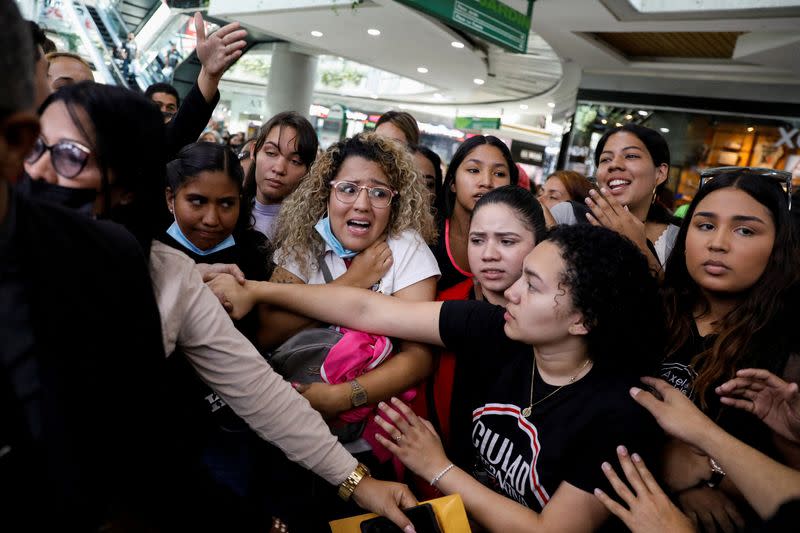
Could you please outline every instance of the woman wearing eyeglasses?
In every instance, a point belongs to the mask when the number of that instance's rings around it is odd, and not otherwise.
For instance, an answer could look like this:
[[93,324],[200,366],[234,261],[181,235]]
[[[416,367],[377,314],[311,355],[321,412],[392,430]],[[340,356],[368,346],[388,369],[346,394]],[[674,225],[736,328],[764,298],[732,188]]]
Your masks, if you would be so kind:
[[[750,367],[767,369],[789,381],[800,380],[800,362],[795,321],[800,258],[789,212],[787,192],[773,178],[748,169],[721,172],[701,187],[689,208],[665,271],[664,288],[668,322],[671,336],[659,376],[691,398],[724,429],[746,443],[776,458],[791,459],[777,437],[752,414],[721,405],[718,386],[735,376],[737,370]],[[737,492],[713,460],[675,441],[666,456],[665,480],[673,491],[682,491],[678,497],[686,514],[711,518],[726,529],[729,524],[740,524],[745,516],[731,502]],[[797,467],[796,448],[793,463]]]
[[[329,271],[334,283],[369,288],[382,293],[412,300],[433,300],[439,270],[434,257],[426,243],[434,238],[434,227],[424,183],[417,179],[413,159],[397,144],[376,134],[362,134],[335,144],[322,155],[294,193],[284,201],[279,218],[274,258],[276,267],[271,280],[286,283],[324,284],[325,280],[321,261]],[[327,417],[332,417],[355,406],[385,400],[415,385],[431,371],[431,353],[426,346],[415,343],[401,343],[399,354],[354,382],[337,385],[313,384],[304,394],[314,407]],[[301,330],[320,323],[303,316],[262,306],[260,340],[263,346],[276,346]]]

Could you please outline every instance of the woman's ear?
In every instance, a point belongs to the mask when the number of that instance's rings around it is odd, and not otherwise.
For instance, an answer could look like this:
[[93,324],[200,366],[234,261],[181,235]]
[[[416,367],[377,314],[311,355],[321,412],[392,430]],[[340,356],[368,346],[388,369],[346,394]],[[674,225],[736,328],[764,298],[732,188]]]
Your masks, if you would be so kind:
[[568,332],[572,335],[576,336],[580,336],[587,335],[590,331],[583,317],[580,313],[575,313],[573,321],[568,328]]
[[667,163],[663,163],[656,167],[656,187],[662,184],[668,179],[669,175],[669,166]]
[[171,187],[166,187],[165,192],[165,197],[168,208],[170,212],[174,214],[174,193]]

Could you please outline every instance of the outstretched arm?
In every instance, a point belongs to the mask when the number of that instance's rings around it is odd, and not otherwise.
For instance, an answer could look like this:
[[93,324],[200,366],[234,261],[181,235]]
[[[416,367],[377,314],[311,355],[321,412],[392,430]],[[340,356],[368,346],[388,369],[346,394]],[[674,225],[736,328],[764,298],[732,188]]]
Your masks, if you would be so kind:
[[380,294],[368,290],[330,284],[325,285],[281,284],[266,282],[247,281],[243,287],[230,275],[218,275],[208,283],[235,319],[244,315],[257,303],[264,303],[283,308],[324,322],[412,341],[443,346],[439,331],[439,318],[442,302],[428,302],[410,301]]
[[636,388],[630,391],[635,400],[653,414],[660,426],[668,433],[702,450],[717,461],[730,479],[763,519],[773,515],[780,505],[788,500],[800,498],[800,473],[777,462],[728,434],[701,412],[688,398],[665,382],[654,378],[642,378],[643,382],[655,388],[664,400],[658,399],[650,393]]

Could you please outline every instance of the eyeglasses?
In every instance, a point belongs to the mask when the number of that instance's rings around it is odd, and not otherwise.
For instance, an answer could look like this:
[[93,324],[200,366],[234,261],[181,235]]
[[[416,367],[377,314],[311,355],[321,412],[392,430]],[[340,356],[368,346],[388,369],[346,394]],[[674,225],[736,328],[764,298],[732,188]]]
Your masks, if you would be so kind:
[[75,177],[83,170],[87,163],[91,154],[91,150],[85,146],[74,141],[61,141],[51,145],[47,145],[41,136],[36,141],[30,153],[25,161],[29,164],[33,164],[41,158],[45,151],[49,151],[51,156],[51,162],[55,170],[60,176],[70,179]]
[[237,156],[240,161],[250,157],[250,151],[246,150],[241,150],[237,155]]
[[783,190],[786,195],[789,209],[791,209],[792,203],[792,173],[784,171],[767,168],[751,167],[725,166],[706,169],[701,171],[700,176],[699,188],[701,188],[707,183],[716,177],[727,173],[738,172],[744,172],[766,178],[778,184]]
[[355,202],[360,194],[361,190],[366,190],[369,199],[372,206],[376,208],[384,208],[389,206],[394,196],[398,194],[396,191],[383,187],[374,187],[360,186],[351,182],[343,181],[333,182],[329,183],[333,188],[336,198],[340,201],[347,204],[351,204]]

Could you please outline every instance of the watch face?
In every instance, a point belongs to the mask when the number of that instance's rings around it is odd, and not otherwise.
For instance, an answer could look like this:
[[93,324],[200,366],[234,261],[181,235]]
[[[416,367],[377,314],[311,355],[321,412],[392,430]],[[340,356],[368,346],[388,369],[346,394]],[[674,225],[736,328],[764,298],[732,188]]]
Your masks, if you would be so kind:
[[350,383],[352,388],[351,395],[351,402],[353,406],[357,407],[366,404],[367,400],[367,394],[365,390],[358,382],[354,381]]

